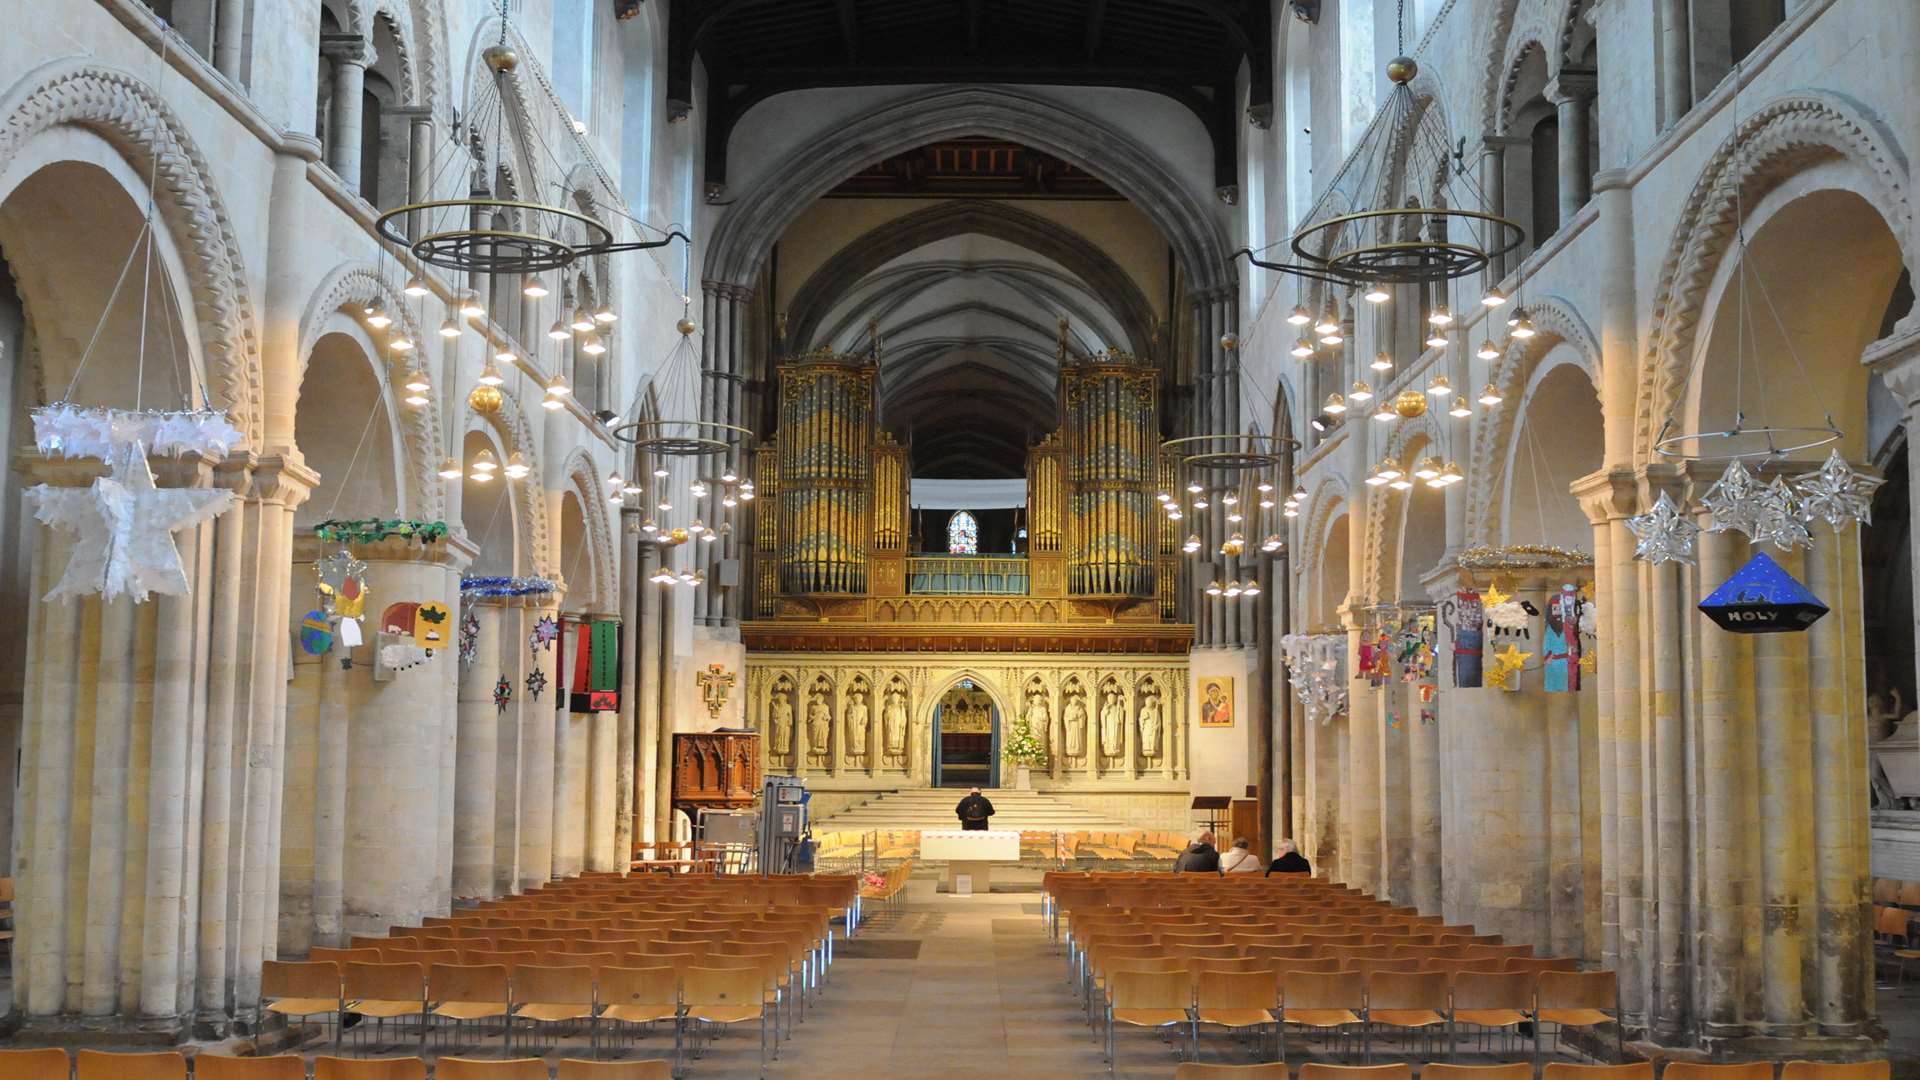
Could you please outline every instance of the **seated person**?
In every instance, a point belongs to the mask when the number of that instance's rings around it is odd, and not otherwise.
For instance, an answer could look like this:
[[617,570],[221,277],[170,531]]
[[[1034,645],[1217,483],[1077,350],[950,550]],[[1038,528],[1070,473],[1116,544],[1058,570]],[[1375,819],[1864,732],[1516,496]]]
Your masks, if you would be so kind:
[[1259,859],[1250,851],[1250,841],[1244,837],[1235,838],[1232,848],[1220,857],[1220,871],[1224,874],[1259,872],[1262,868]]
[[1266,871],[1268,877],[1274,873],[1294,873],[1307,874],[1311,873],[1310,864],[1298,851],[1293,840],[1283,840],[1278,844],[1276,857]]
[[1198,873],[1220,873],[1220,856],[1213,845],[1214,833],[1204,830],[1197,834],[1193,843],[1176,859],[1173,869],[1175,873],[1191,872]]

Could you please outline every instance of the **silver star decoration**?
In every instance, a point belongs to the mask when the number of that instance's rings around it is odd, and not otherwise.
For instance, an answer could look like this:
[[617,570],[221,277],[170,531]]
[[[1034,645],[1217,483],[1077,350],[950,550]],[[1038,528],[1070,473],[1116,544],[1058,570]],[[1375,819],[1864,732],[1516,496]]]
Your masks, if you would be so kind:
[[1706,531],[1717,533],[1735,529],[1752,537],[1759,513],[1758,499],[1764,489],[1742,462],[1737,459],[1729,463],[1721,478],[1712,485],[1700,499],[1700,505],[1712,514],[1712,521]]
[[1854,471],[1837,450],[1833,450],[1818,472],[1799,477],[1793,484],[1801,499],[1800,514],[1802,519],[1810,523],[1816,518],[1824,518],[1836,532],[1849,520],[1864,525],[1871,525],[1871,499],[1874,492],[1885,480]]
[[39,522],[78,534],[64,574],[45,600],[98,594],[107,602],[126,596],[143,603],[152,593],[185,597],[190,589],[172,533],[212,519],[231,505],[231,491],[199,489],[156,489],[144,445],[137,441],[112,450],[110,476],[98,478],[86,489],[38,485],[30,489]]
[[1777,476],[1762,491],[1757,502],[1757,516],[1753,527],[1749,534],[1754,544],[1771,543],[1784,550],[1811,545],[1810,534],[1800,516],[1800,505],[1782,477]]
[[1657,565],[1671,561],[1690,563],[1695,562],[1695,542],[1700,528],[1683,515],[1666,492],[1662,492],[1653,507],[1648,513],[1628,518],[1625,524],[1638,540],[1634,557]]

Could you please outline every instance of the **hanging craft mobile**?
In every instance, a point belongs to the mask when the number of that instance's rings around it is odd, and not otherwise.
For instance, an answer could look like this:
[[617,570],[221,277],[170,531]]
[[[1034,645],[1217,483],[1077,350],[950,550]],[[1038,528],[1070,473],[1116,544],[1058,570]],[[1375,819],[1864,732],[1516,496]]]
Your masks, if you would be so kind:
[[526,676],[525,682],[526,688],[532,699],[538,702],[549,680],[542,669],[536,668]]
[[1794,486],[1800,497],[1800,512],[1803,520],[1824,519],[1837,532],[1849,521],[1864,525],[1871,525],[1871,501],[1874,491],[1884,483],[1883,479],[1858,472],[1851,468],[1837,450],[1833,450],[1818,472],[1796,479]]
[[58,402],[35,408],[32,415],[36,446],[46,456],[110,458],[114,450],[138,442],[146,446],[151,456],[179,456],[190,452],[223,459],[242,438],[223,411],[209,409],[129,411]]
[[345,549],[324,556],[315,562],[316,586],[321,598],[321,610],[339,621],[336,630],[343,647],[349,649],[359,646],[363,642],[360,620],[363,616],[367,597],[365,578],[369,566]]
[[308,611],[302,618],[299,639],[302,650],[309,655],[316,656],[323,655],[331,649],[334,639],[334,635],[331,622],[322,610],[317,609]]
[[1745,465],[1737,459],[1728,463],[1725,473],[1700,498],[1701,505],[1711,513],[1712,519],[1707,528],[1708,532],[1739,531],[1752,538],[1758,517],[1757,498],[1762,489]]
[[537,654],[543,649],[551,649],[554,642],[558,639],[560,632],[558,624],[552,615],[543,615],[536,622],[529,636],[530,649]]
[[1671,561],[1692,564],[1695,560],[1695,543],[1700,528],[1683,515],[1668,493],[1662,491],[1650,512],[1626,519],[1625,525],[1637,538],[1635,558],[1657,565]]
[[1530,638],[1529,620],[1532,614],[1537,614],[1537,610],[1531,611],[1528,603],[1501,592],[1497,584],[1489,587],[1483,601],[1483,607],[1486,623],[1493,628],[1493,633],[1496,637],[1512,635]]
[[1584,603],[1574,585],[1566,584],[1549,602],[1544,631],[1544,689],[1550,692],[1573,692],[1580,690],[1581,622],[1581,609]]
[[427,545],[446,539],[449,534],[447,523],[440,521],[429,522],[410,519],[360,519],[356,520],[327,520],[315,525],[314,532],[319,539],[330,542],[372,544],[396,538]]
[[1519,690],[1518,677],[1525,664],[1534,654],[1520,650],[1510,642],[1493,655],[1491,667],[1487,671],[1485,677],[1488,686],[1510,692]]
[[399,640],[381,644],[379,651],[379,666],[391,671],[407,670],[425,663],[429,657],[427,651],[409,641]]
[[1347,710],[1348,692],[1344,672],[1347,659],[1347,637],[1344,633],[1312,635],[1286,635],[1281,640],[1282,652],[1294,691],[1304,706],[1308,720],[1326,723]]
[[463,665],[472,663],[476,655],[479,632],[479,622],[475,613],[471,609],[463,613],[459,632],[458,649],[459,660]]
[[1772,633],[1804,631],[1828,612],[1827,606],[1763,552],[1756,552],[1748,562],[1698,605],[1699,609],[1724,630],[1737,633]]
[[107,602],[126,596],[143,603],[151,594],[186,596],[190,589],[172,533],[214,518],[232,503],[233,493],[225,490],[156,488],[143,445],[136,441],[113,451],[111,475],[95,479],[88,488],[63,488],[42,484],[28,489],[38,521],[79,535],[62,578],[46,596],[45,600],[98,594]]
[[498,711],[504,713],[511,701],[513,694],[513,687],[503,673],[499,678],[493,690],[493,700]]
[[436,601],[420,603],[416,611],[412,632],[415,644],[425,650],[429,657],[435,649],[443,649],[448,642],[451,625],[451,612],[447,606]]
[[1455,593],[1451,601],[1442,602],[1439,615],[1452,634],[1452,655],[1454,684],[1457,689],[1478,688],[1482,686],[1485,619],[1483,600],[1478,592],[1468,590]]

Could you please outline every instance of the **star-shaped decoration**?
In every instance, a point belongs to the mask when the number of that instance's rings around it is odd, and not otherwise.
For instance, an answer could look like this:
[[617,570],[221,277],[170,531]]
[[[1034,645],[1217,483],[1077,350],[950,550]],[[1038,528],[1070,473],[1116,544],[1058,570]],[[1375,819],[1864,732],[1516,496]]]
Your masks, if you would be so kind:
[[1783,479],[1777,476],[1764,490],[1758,502],[1758,514],[1750,535],[1754,544],[1771,543],[1784,550],[1811,545],[1810,534],[1802,518],[1798,501]]
[[1712,519],[1706,530],[1715,533],[1733,530],[1752,536],[1758,520],[1761,498],[1765,490],[1741,461],[1737,459],[1730,462],[1720,478],[1700,498],[1700,505],[1711,513]]
[[214,518],[232,503],[232,492],[224,490],[156,488],[143,444],[135,441],[112,451],[111,473],[84,489],[39,485],[30,489],[39,522],[79,534],[63,576],[47,595],[46,600],[98,594],[107,602],[126,596],[143,603],[152,594],[187,596],[189,585],[172,534]]
[[462,664],[470,664],[475,659],[480,626],[476,615],[471,609],[463,614],[458,637],[458,656]]
[[1653,508],[1648,513],[1628,518],[1624,524],[1638,539],[1634,557],[1657,565],[1671,561],[1690,563],[1695,562],[1695,544],[1699,528],[1683,515],[1666,492],[1661,492]]
[[537,702],[548,683],[548,678],[542,669],[536,668],[527,675],[525,682],[526,688],[532,699]]
[[1519,650],[1514,644],[1508,644],[1492,655],[1492,663],[1485,673],[1485,682],[1488,686],[1507,691],[1518,691],[1518,676],[1524,665],[1535,654]]
[[504,713],[513,698],[513,687],[504,674],[502,674],[493,688],[492,696],[498,712]]
[[1800,513],[1803,520],[1809,522],[1823,517],[1836,532],[1849,520],[1864,525],[1871,525],[1871,501],[1874,492],[1885,480],[1854,471],[1837,450],[1833,450],[1819,471],[1798,478],[1793,485],[1800,497]]
[[1508,594],[1501,592],[1497,583],[1489,586],[1481,598],[1483,608],[1491,608],[1508,602],[1513,598]]

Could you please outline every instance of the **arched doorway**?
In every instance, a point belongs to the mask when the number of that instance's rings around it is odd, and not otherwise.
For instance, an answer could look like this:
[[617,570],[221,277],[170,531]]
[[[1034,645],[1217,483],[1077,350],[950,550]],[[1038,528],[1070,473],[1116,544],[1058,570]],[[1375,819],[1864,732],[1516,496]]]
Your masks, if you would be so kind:
[[934,787],[998,787],[1001,728],[999,707],[992,695],[971,678],[962,678],[944,693],[935,707],[932,725],[932,782]]

